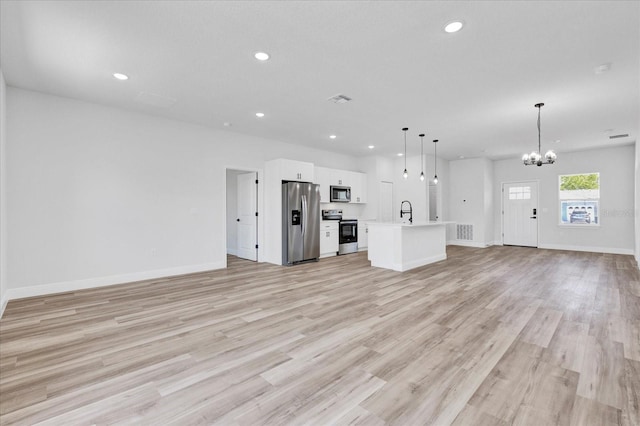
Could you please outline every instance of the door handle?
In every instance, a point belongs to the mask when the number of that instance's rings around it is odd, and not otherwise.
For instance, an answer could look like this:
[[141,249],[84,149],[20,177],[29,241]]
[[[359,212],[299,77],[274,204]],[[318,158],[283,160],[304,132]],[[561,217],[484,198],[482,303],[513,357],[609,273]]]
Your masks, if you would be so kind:
[[302,227],[301,232],[302,230],[302,235],[306,235],[307,215],[308,214],[307,207],[307,203],[306,196],[303,195],[301,198],[302,212]]
[[537,219],[537,217],[535,216],[533,216],[529,218],[533,219]]

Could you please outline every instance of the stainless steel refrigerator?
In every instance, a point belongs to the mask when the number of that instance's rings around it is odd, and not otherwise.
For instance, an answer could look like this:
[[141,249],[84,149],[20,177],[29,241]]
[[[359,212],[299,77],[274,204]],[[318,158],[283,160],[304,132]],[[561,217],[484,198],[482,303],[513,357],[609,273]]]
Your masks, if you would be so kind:
[[320,194],[319,185],[310,183],[294,182],[287,182],[282,184],[282,210],[283,214],[282,223],[283,236],[282,245],[282,265],[288,265],[318,259],[320,254]]

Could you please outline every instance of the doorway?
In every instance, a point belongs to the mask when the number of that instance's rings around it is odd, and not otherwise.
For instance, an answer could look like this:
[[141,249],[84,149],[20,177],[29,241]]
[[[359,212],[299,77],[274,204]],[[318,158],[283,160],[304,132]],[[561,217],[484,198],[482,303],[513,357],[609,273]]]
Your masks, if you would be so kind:
[[525,182],[503,183],[502,191],[503,203],[503,245],[510,245],[532,247],[538,247],[538,182],[534,181]]
[[227,181],[226,188],[226,239],[227,253],[245,259],[253,261],[258,261],[259,219],[258,194],[258,172],[252,171],[227,169],[226,174]]
[[429,207],[429,221],[438,221],[439,218],[438,213],[438,185],[434,183],[430,180],[428,187]]

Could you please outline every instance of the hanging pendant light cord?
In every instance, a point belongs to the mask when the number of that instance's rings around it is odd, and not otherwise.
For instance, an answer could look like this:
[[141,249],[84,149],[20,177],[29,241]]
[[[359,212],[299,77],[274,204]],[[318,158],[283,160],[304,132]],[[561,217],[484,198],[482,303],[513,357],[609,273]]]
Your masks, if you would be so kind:
[[438,175],[438,141],[436,140],[432,142],[436,143],[435,144],[433,148],[433,173],[437,179]]
[[541,121],[540,117],[541,107],[543,105],[539,104],[538,105],[538,118],[537,122],[538,136],[538,143],[539,147],[538,150],[538,154],[542,155],[541,150]]
[[406,155],[407,151],[406,144],[406,129],[404,132],[404,157],[405,169],[406,171],[407,160]]

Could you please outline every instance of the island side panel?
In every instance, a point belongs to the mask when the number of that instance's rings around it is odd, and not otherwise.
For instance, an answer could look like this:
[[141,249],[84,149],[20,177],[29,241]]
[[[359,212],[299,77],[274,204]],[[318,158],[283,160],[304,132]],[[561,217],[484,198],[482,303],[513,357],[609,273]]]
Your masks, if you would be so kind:
[[402,260],[399,268],[394,270],[405,271],[446,259],[446,228],[443,224],[442,226],[432,226],[414,227],[406,226],[401,228],[402,234]]
[[378,267],[387,269],[400,270],[393,267],[400,263],[401,246],[399,242],[400,237],[399,228],[392,226],[370,226],[368,238],[368,259],[373,267]]
[[377,223],[369,225],[369,246],[368,257],[372,266],[384,268],[402,272],[428,264],[446,259],[446,224],[433,224],[435,223],[410,225],[400,224]]

